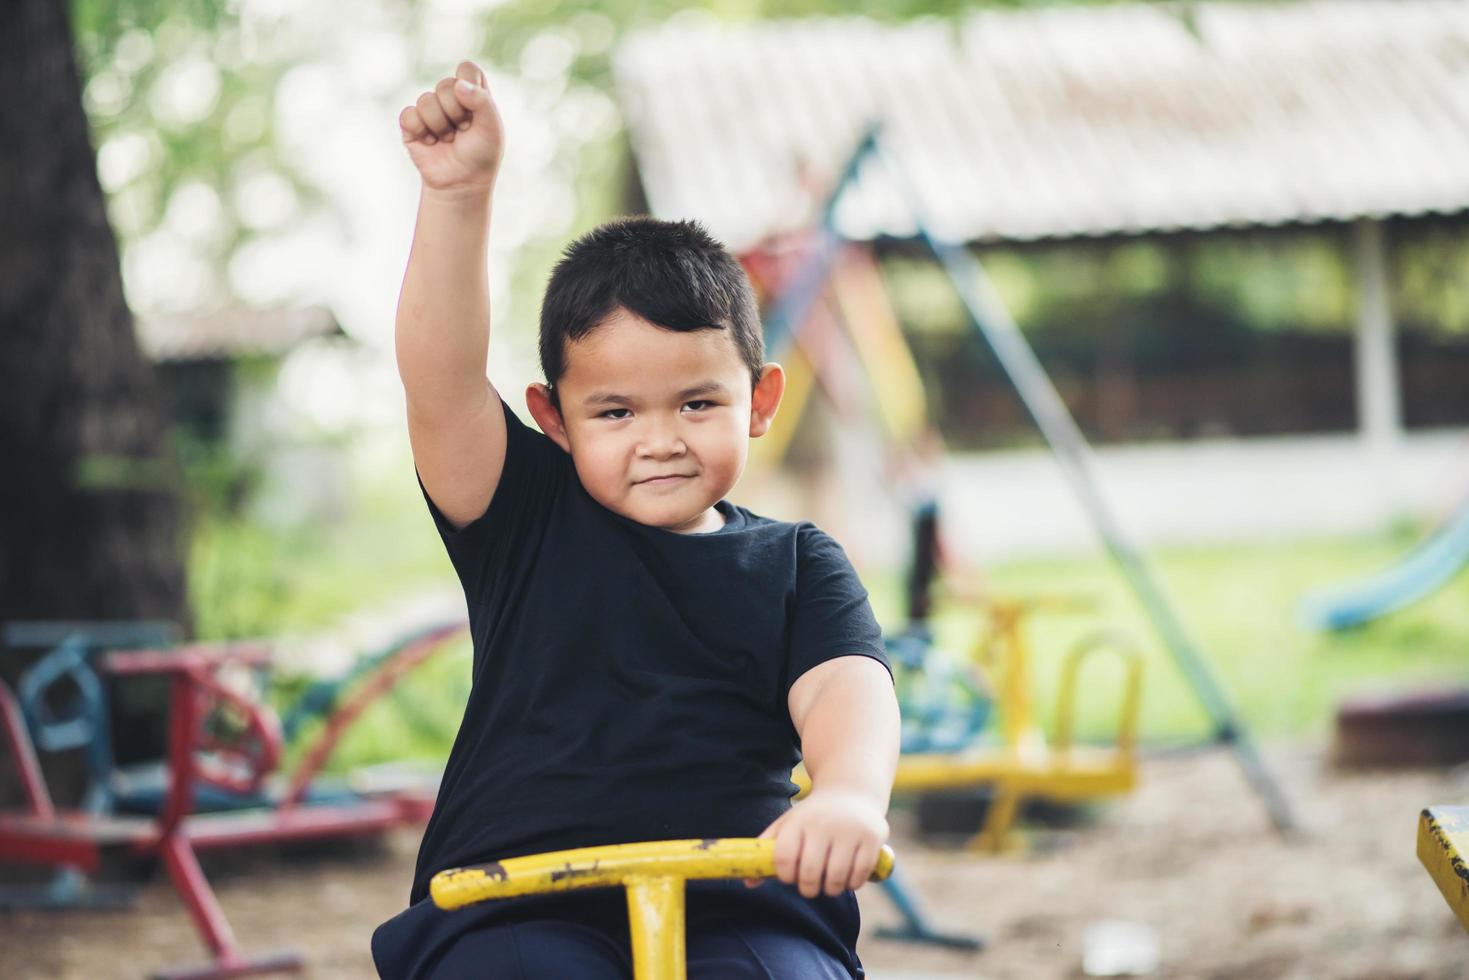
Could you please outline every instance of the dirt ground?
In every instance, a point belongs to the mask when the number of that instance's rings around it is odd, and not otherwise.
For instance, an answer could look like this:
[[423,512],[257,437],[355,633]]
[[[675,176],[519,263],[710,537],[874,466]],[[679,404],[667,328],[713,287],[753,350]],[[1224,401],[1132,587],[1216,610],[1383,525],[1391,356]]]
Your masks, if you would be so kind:
[[[940,977],[1080,978],[1084,929],[1101,920],[1121,920],[1147,927],[1156,938],[1160,963],[1154,976],[1189,978],[1469,978],[1469,941],[1414,855],[1417,812],[1427,804],[1469,802],[1469,770],[1362,775],[1336,772],[1313,750],[1277,746],[1267,757],[1287,784],[1305,833],[1290,842],[1275,835],[1227,753],[1149,760],[1138,792],[1107,808],[1082,830],[1043,832],[1029,856],[986,858],[919,845],[898,813],[894,841],[902,866],[940,927],[984,934],[990,945],[976,954],[878,940],[875,928],[896,920],[893,908],[878,887],[863,888],[864,934],[861,953],[874,980],[935,980]],[[237,855],[206,865],[237,936],[250,952],[293,947],[306,954],[310,978],[371,977],[367,940],[372,926],[399,909],[410,877],[416,840],[406,833],[382,845],[321,855]],[[129,978],[202,960],[202,948],[179,901],[161,876],[143,887],[131,909],[101,912],[0,912],[0,976],[7,978]]]

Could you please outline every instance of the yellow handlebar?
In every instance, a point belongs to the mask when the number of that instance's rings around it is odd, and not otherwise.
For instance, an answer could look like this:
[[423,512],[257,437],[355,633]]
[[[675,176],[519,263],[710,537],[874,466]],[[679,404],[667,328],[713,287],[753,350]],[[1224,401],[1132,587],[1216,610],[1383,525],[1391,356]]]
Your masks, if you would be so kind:
[[[678,880],[774,877],[774,840],[749,838],[718,838],[651,842],[591,847],[544,853],[440,872],[431,880],[430,893],[435,904],[442,909],[457,909],[476,902],[532,894],[624,885],[628,879],[673,878]],[[884,844],[871,880],[881,881],[891,874],[894,863],[893,851]]]
[[[431,881],[430,894],[437,907],[451,911],[478,902],[516,896],[620,885],[626,889],[635,980],[684,980],[686,972],[684,882],[691,879],[765,878],[774,876],[774,840],[746,838],[717,839],[664,841],[580,848],[513,858],[488,864],[439,872]],[[893,851],[884,844],[871,880],[883,880],[893,872]]]

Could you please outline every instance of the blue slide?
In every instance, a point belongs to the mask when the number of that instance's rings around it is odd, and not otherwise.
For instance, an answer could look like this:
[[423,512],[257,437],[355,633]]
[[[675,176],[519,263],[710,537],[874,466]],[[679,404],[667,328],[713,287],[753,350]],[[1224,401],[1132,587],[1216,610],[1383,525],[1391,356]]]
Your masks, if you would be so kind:
[[1311,628],[1337,630],[1353,627],[1414,603],[1447,583],[1469,562],[1469,502],[1465,503],[1456,517],[1393,566],[1371,578],[1352,585],[1312,594],[1302,601],[1299,614],[1303,623]]

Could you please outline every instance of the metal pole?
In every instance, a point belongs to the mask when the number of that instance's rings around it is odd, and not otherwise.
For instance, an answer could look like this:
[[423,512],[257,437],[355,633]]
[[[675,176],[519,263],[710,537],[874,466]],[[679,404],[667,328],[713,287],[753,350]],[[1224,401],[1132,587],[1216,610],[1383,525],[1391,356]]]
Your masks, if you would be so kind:
[[965,246],[937,238],[904,169],[879,140],[875,127],[861,141],[825,213],[832,214],[837,199],[862,158],[875,153],[893,178],[918,227],[919,236],[944,267],[972,321],[988,343],[1046,439],[1062,471],[1103,540],[1213,724],[1215,741],[1229,745],[1248,781],[1264,803],[1275,827],[1284,833],[1296,827],[1288,802],[1264,763],[1226,695],[1140,551],[1131,544],[1102,495],[1096,479],[1090,446],[975,256]]
[[835,229],[835,210],[846,187],[854,181],[859,168],[866,157],[871,138],[869,135],[848,160],[822,209],[818,230],[819,238],[814,248],[798,271],[792,277],[791,282],[766,320],[765,339],[767,351],[775,352],[788,335],[793,334],[826,284],[837,252],[845,242]]

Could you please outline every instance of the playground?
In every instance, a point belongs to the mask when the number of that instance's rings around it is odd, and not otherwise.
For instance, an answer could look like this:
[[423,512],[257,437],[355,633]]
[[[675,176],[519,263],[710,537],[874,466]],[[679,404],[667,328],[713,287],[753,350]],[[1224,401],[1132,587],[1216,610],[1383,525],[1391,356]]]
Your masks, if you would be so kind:
[[[23,977],[371,976],[370,930],[403,909],[423,840],[427,918],[513,896],[599,887],[626,889],[636,980],[683,980],[685,881],[774,877],[775,841],[699,835],[755,798],[737,780],[754,776],[787,821],[834,812],[876,852],[880,815],[859,779],[824,795],[821,751],[875,759],[890,689],[870,659],[803,667],[802,606],[846,609],[822,628],[888,661],[895,683],[892,837],[861,893],[861,956],[873,980],[979,977],[1446,978],[1469,964],[1469,602],[1469,313],[1462,287],[1469,193],[1434,169],[1375,184],[1384,166],[1328,171],[1355,144],[1316,96],[1277,105],[1271,92],[1347,51],[1364,78],[1384,71],[1379,39],[1422,50],[1416,94],[1365,99],[1350,81],[1329,97],[1380,116],[1404,162],[1453,149],[1420,102],[1457,99],[1464,68],[1434,45],[1446,35],[1469,43],[1469,15],[1410,0],[1402,4],[1203,4],[1182,14],[1142,5],[998,11],[912,22],[567,16],[571,28],[489,10],[430,25],[437,46],[479,36],[485,48],[405,113],[380,192],[338,199],[363,227],[410,225],[412,191],[461,165],[513,184],[491,240],[464,196],[440,215],[474,238],[452,282],[477,284],[484,245],[497,305],[487,373],[515,413],[534,366],[535,284],[587,214],[698,218],[731,250],[720,268],[758,307],[670,325],[621,308],[639,360],[600,355],[606,411],[575,417],[538,386],[528,399],[546,435],[595,424],[646,450],[644,387],[677,331],[742,330],[775,418],[715,444],[749,461],[698,508],[649,521],[550,478],[506,499],[581,514],[490,542],[524,578],[505,576],[437,500],[486,474],[487,429],[458,427],[485,378],[413,322],[449,323],[460,308],[409,275],[396,326],[385,289],[405,257],[394,252],[328,313],[161,318],[146,327],[153,362],[100,391],[166,390],[137,426],[168,449],[86,445],[95,428],[50,415],[17,446],[81,446],[11,513],[0,586],[0,975]],[[720,531],[725,496],[742,507],[830,532],[846,600],[794,545],[756,556],[768,625],[730,615],[720,562],[684,566],[617,535]],[[118,79],[153,55],[148,38],[84,15],[77,36],[114,74],[60,79],[76,132],[122,124]],[[816,669],[858,662],[875,689],[861,724],[851,710],[790,774]],[[455,820],[502,841],[523,804],[515,839],[560,841],[592,827],[597,846],[514,851],[465,868],[436,863],[433,839]],[[671,677],[711,687],[737,642],[772,682],[759,698],[747,664],[720,696],[750,710],[743,726],[668,693]],[[666,397],[675,457],[727,389],[707,381]],[[651,826],[649,799],[676,785],[686,832],[612,844],[603,826]],[[509,427],[549,473],[592,482],[535,432]],[[443,71],[404,57],[400,79],[365,97],[392,101]],[[641,630],[634,649],[675,659],[664,673],[600,651]],[[128,148],[121,135],[97,158],[107,190],[122,188]],[[285,73],[291,112],[312,113],[312,71]],[[481,109],[436,132],[434,114],[452,91]],[[718,778],[721,811],[693,786],[695,763]],[[681,488],[702,473],[670,472],[631,483]],[[100,521],[84,535],[47,524],[75,512]],[[679,760],[669,731],[684,724],[700,757]],[[762,724],[783,753],[751,764]],[[256,20],[223,42],[259,52]],[[230,140],[249,141],[250,109],[235,108]],[[415,343],[441,374],[405,370]],[[502,95],[512,161],[499,175]],[[413,393],[445,399],[433,426]],[[704,660],[703,614],[723,616]],[[622,737],[620,723],[647,717],[647,738]],[[457,328],[479,340],[488,305]],[[281,131],[323,131],[284,112]],[[264,177],[256,203],[287,194]],[[587,773],[620,775],[588,794]],[[469,34],[476,16],[504,34]],[[1126,48],[1137,64],[1095,60]],[[132,363],[92,351],[90,366]]]

